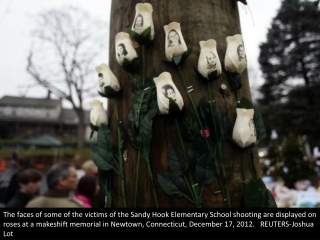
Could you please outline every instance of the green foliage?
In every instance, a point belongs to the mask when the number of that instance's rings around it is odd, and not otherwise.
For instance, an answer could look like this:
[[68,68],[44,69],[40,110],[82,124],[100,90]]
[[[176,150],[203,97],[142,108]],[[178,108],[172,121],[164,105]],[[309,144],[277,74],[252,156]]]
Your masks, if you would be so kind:
[[153,78],[158,76],[158,72],[154,71],[145,79],[145,84],[142,83],[142,79],[140,75],[134,75],[131,84],[134,96],[133,97],[133,103],[128,115],[128,125],[127,132],[130,142],[130,143],[135,150],[139,150],[142,145],[148,146],[150,144],[152,137],[152,129],[153,119],[158,113],[158,108],[156,96],[156,87],[153,81]]
[[222,109],[218,111],[216,109],[216,103],[211,101],[212,102],[208,102],[204,97],[200,100],[199,104],[199,108],[198,106],[201,116],[206,127],[208,127],[210,132],[210,136],[213,142],[217,143],[231,138],[232,132],[232,125],[227,113],[227,111]]
[[110,98],[110,99],[114,98],[119,95],[122,90],[120,89],[119,91],[115,91],[112,87],[111,89],[111,86],[107,86],[105,87],[104,88],[104,93],[103,93],[99,91],[98,90],[99,95],[106,98]]
[[177,65],[181,65],[188,57],[191,53],[192,52],[192,48],[188,48],[187,51],[186,51],[181,55],[175,56],[174,55],[172,59],[174,64]]
[[225,70],[225,72],[227,76],[231,91],[233,91],[233,92],[238,90],[242,88],[241,76],[242,75],[236,72],[236,73],[229,72]]
[[124,58],[124,60],[122,64],[122,68],[129,73],[136,73],[136,72],[139,68],[139,58],[137,58],[139,57],[135,58],[130,61],[126,58]]
[[262,117],[261,113],[256,110],[255,109],[254,117],[254,121],[257,137],[257,144],[262,141],[262,140],[266,138],[266,131]]
[[262,96],[258,101],[261,106],[261,112],[266,124],[266,131],[270,131],[277,128],[279,135],[285,136],[292,130],[300,134],[307,134],[311,142],[314,143],[318,140],[320,129],[320,98],[319,94],[320,88],[320,63],[319,59],[320,43],[319,39],[320,35],[320,15],[319,2],[304,1],[298,0],[284,0],[269,29],[266,41],[260,45],[260,51],[259,62],[264,76],[265,82],[260,89]]
[[125,31],[130,35],[130,37],[141,45],[147,45],[151,43],[152,42],[151,37],[151,27],[147,27],[141,34],[136,33],[135,31],[129,30]]
[[267,188],[264,183],[261,179],[257,179],[259,180],[251,180],[247,183],[246,184],[246,190],[244,195],[244,199],[245,207],[248,208],[277,208],[276,202],[275,201],[271,193]]
[[197,182],[202,185],[203,184],[208,184],[212,182],[215,176],[214,168],[215,170],[214,161],[214,154],[211,150],[211,152],[202,154],[200,158],[197,159],[195,174]]
[[168,172],[164,172],[162,173],[158,173],[158,179],[159,183],[162,188],[169,196],[178,197],[180,198],[181,197],[185,196],[187,192],[187,189],[182,177],[172,173]]
[[187,160],[181,148],[174,146],[169,147],[168,156],[170,168],[173,172],[175,174],[179,176],[183,176],[186,172],[188,169],[188,158]]
[[317,178],[317,174],[310,159],[306,156],[303,150],[304,148],[303,143],[299,139],[294,133],[290,133],[284,140],[280,146],[275,139],[273,140],[268,148],[268,157],[270,160],[270,167],[273,169],[270,173],[272,177],[276,179],[279,178],[283,180],[285,184],[288,188],[294,188],[295,181],[304,180],[309,180],[312,182]]

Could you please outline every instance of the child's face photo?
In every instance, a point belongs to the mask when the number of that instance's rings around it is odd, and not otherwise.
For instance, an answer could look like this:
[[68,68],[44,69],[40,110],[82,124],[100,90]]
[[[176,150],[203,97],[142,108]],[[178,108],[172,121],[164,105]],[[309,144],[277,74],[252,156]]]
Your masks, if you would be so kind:
[[239,56],[240,61],[241,59],[245,59],[245,51],[243,46],[241,45],[240,44],[238,52]]
[[215,69],[217,64],[216,63],[216,55],[215,57],[214,53],[208,52],[210,53],[207,53],[206,57],[207,61],[207,65],[208,69]]
[[167,97],[169,98],[173,98],[171,99],[176,100],[176,94],[174,90],[172,89],[168,89],[167,92]]
[[135,26],[135,28],[142,27],[142,23],[143,21],[142,16],[138,16],[136,19],[135,24],[134,28]]
[[99,82],[100,89],[102,87],[104,87],[105,83],[103,78],[103,74],[101,73],[100,72],[98,76]]
[[118,45],[117,50],[120,55],[123,55],[123,50],[124,50],[122,46],[120,45]]

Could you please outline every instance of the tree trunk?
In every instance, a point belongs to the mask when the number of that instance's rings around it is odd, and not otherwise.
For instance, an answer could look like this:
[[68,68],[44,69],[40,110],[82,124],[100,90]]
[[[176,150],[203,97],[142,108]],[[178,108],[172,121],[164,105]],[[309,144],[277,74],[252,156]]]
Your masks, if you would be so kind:
[[[117,63],[115,55],[115,34],[130,29],[135,15],[135,5],[140,2],[150,2],[153,7],[153,17],[155,32],[154,43],[146,48],[147,76],[155,69],[159,73],[166,71],[171,73],[173,81],[181,93],[184,100],[184,107],[192,109],[191,104],[184,89],[177,67],[165,64],[165,34],[163,26],[173,22],[180,22],[183,36],[188,48],[192,47],[192,53],[187,59],[182,68],[187,79],[188,85],[192,85],[194,89],[192,95],[196,105],[203,96],[207,96],[207,85],[199,80],[194,69],[197,65],[200,52],[199,41],[211,39],[215,39],[220,60],[223,64],[227,46],[226,37],[241,33],[237,1],[233,0],[170,0],[131,1],[123,0],[113,0],[111,10],[109,66],[119,80],[123,90],[122,94],[118,102],[119,115],[124,124],[125,130],[128,125],[128,112],[132,104],[132,97],[130,83],[130,75]],[[164,115],[159,115],[154,118],[151,148],[151,166],[153,173],[160,207],[196,207],[185,198],[176,198],[168,196],[159,185],[157,178],[157,172],[170,171],[167,156],[169,147],[174,143],[179,143],[175,126],[167,121]],[[249,151],[241,149],[229,142],[225,142],[223,148],[225,165],[232,207],[240,207],[243,190],[243,186],[241,174],[241,158],[245,159],[246,179],[252,179],[252,168]],[[236,117],[236,98],[234,92],[230,92],[229,84],[224,71],[221,76],[211,84],[212,93],[218,107],[227,108],[233,127]],[[126,190],[128,207],[133,207],[135,192],[137,153],[126,139],[127,160],[125,164]],[[145,161],[142,158],[141,163],[139,189],[139,198],[137,207],[155,207],[149,178]],[[217,180],[204,188],[202,198],[202,207],[226,207],[225,202],[221,194]],[[115,174],[113,183],[114,207],[123,207],[123,203],[118,176]],[[245,97],[251,100],[247,71],[242,72],[242,87],[238,92],[238,98]],[[116,141],[116,133],[117,123],[114,111],[113,100],[108,100],[108,114],[110,118],[110,127]],[[221,84],[226,84],[230,94],[224,99],[220,92]],[[258,157],[256,149],[254,155],[256,170],[260,172],[257,168]],[[141,57],[141,48],[136,50]]]

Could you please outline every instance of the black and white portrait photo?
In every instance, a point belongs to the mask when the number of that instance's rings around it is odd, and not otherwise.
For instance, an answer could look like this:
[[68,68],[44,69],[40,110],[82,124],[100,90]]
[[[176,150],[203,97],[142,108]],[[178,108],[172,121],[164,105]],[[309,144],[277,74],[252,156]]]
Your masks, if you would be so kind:
[[176,100],[176,94],[174,89],[173,86],[169,85],[171,84],[167,84],[162,87],[162,91],[165,96],[165,97],[173,99],[175,102]]
[[134,29],[138,28],[143,27],[143,16],[140,14],[138,15],[137,16],[134,23],[134,28],[133,26]]
[[257,137],[256,136],[256,131],[254,121],[255,120],[251,119],[250,118],[249,125],[251,132],[251,136]]
[[117,53],[118,57],[122,57],[121,56],[123,57],[127,55],[128,53],[124,44],[122,43],[120,43],[117,47]]
[[180,37],[177,31],[173,29],[168,32],[168,47],[176,47],[181,45],[181,42]]
[[206,53],[207,69],[214,70],[218,69],[217,68],[217,58],[215,54],[211,51],[210,51]]
[[246,62],[246,57],[245,50],[243,44],[239,44],[237,48],[238,60],[240,61],[245,60]]
[[103,74],[101,73],[98,74],[99,84],[100,88],[103,88],[105,86],[105,82],[103,78]]

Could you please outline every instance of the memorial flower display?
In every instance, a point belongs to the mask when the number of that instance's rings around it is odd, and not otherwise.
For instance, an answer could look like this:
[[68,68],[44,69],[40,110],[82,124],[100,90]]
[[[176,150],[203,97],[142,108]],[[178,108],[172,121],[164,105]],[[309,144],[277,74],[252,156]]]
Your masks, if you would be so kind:
[[257,136],[254,121],[253,119],[254,115],[254,109],[250,109],[238,108],[236,110],[237,116],[235,124],[233,130],[232,138],[236,144],[242,148],[244,148],[256,143],[257,139]]
[[139,36],[137,40],[139,41],[139,37],[142,38],[146,38],[141,40],[146,41],[155,39],[154,38],[155,33],[152,15],[153,13],[153,8],[151,4],[149,3],[138,3],[135,8],[136,14],[135,12],[135,17],[133,22],[131,30],[137,33]]
[[220,76],[222,70],[220,61],[218,53],[216,48],[217,44],[215,40],[214,39],[210,39],[206,41],[201,41],[199,42],[200,48],[200,53],[198,61],[198,72],[205,78],[209,80],[213,80]]
[[124,61],[131,62],[136,58],[138,57],[138,55],[134,47],[133,41],[131,39],[129,34],[125,32],[120,32],[116,34],[115,39],[115,50],[117,62],[122,66],[123,66]]
[[181,31],[180,23],[176,22],[171,22],[170,24],[166,25],[164,25],[165,37],[165,52],[166,58],[168,61],[172,61],[173,57],[182,55],[182,54],[188,50]]
[[159,75],[159,77],[153,78],[153,80],[156,86],[157,92],[157,100],[159,109],[161,114],[168,114],[170,110],[170,99],[174,101],[174,103],[178,106],[181,111],[182,109],[184,104],[183,99],[179,91],[173,81],[172,78],[171,74],[168,72],[164,72]]
[[227,48],[224,61],[225,67],[225,68],[228,72],[235,73],[241,73],[246,69],[247,65],[247,60],[244,46],[243,39],[241,34],[237,34],[235,35],[226,37],[227,47]]
[[121,88],[118,80],[109,67],[106,63],[99,64],[101,65],[96,66],[96,71],[98,75],[99,87],[100,89],[99,94],[104,97],[111,98],[115,97],[117,94],[117,93]]
[[91,109],[90,112],[90,126],[96,130],[100,127],[101,123],[102,124],[108,125],[108,119],[107,114],[103,106],[103,104],[101,101],[97,100],[92,100],[89,104]]

